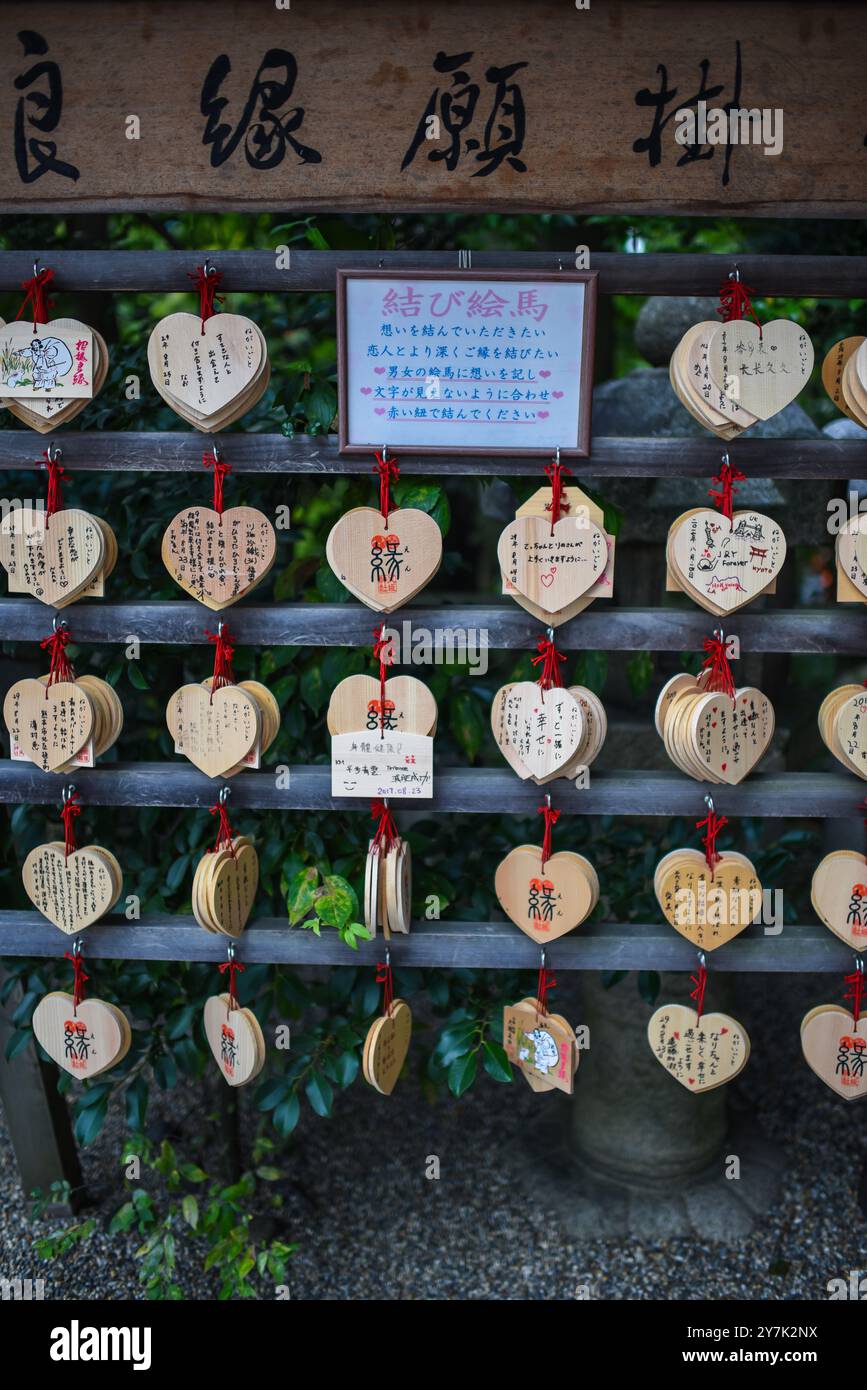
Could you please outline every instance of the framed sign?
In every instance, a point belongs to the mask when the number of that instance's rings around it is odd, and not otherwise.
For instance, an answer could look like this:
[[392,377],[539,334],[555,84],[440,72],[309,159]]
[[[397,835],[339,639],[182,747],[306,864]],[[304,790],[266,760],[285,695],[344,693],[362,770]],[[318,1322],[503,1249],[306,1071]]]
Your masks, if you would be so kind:
[[552,455],[558,447],[562,454],[586,456],[589,452],[597,272],[410,272],[337,270],[339,414],[339,445],[341,454],[368,453],[385,445],[391,453]]

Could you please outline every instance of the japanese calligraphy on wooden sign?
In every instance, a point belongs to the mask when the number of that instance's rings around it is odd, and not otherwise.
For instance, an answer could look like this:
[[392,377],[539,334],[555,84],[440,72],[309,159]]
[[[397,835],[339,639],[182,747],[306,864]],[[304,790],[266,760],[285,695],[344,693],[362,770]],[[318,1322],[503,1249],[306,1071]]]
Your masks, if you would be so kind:
[[205,24],[201,4],[46,0],[36,9],[18,2],[0,5],[0,199],[10,210],[131,208],[449,210],[485,207],[515,211],[724,213],[865,216],[867,3],[838,6],[811,0],[787,8],[771,0],[726,0],[685,8],[678,0],[595,0],[585,9],[553,0],[378,0],[375,5],[319,1],[280,6],[266,0],[209,0]]
[[516,454],[588,453],[597,277],[594,272],[568,272],[527,276],[520,273],[424,272],[395,276],[392,272],[338,271],[338,350],[340,446],[342,453],[368,452],[385,444],[392,452]]

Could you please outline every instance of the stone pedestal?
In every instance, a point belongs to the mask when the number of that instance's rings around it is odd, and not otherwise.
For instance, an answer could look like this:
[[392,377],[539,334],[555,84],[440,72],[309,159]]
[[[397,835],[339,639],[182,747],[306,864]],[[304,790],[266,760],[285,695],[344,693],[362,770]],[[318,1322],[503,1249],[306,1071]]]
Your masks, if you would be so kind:
[[[639,1239],[658,1240],[690,1235],[730,1242],[745,1238],[779,1192],[782,1152],[765,1140],[745,1114],[730,1115],[726,1085],[700,1096],[688,1094],[656,1061],[646,1041],[647,1022],[654,1009],[640,1000],[633,973],[606,991],[599,976],[589,972],[573,982],[559,977],[556,1008],[574,1023],[589,1026],[590,1046],[581,1056],[573,1098],[546,1097],[537,1122],[524,1130],[515,1169],[533,1196],[551,1209],[560,1227],[574,1238],[595,1239],[630,1235]],[[688,975],[663,975],[658,1003],[688,1000],[690,987]],[[712,1008],[731,1008],[731,981],[721,973],[712,980]]]

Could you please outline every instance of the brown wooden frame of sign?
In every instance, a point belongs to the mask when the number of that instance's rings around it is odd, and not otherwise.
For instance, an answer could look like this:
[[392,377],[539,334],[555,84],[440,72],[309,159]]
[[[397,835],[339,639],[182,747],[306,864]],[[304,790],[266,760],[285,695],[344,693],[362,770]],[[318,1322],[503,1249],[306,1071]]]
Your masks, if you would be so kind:
[[[582,326],[582,346],[579,393],[578,444],[576,448],[561,447],[559,451],[561,457],[589,457],[590,450],[591,415],[597,305],[598,271],[524,272],[517,270],[491,271],[425,269],[397,273],[392,269],[360,270],[337,268],[336,275],[338,407],[339,454],[344,455],[371,454],[371,444],[353,444],[348,441],[347,282],[351,279],[405,279],[409,282],[426,280],[519,281],[530,283],[583,283],[585,287]],[[550,448],[529,448],[457,447],[452,444],[445,447],[392,445],[386,438],[382,440],[391,455],[449,455],[535,457],[551,457],[554,451]]]

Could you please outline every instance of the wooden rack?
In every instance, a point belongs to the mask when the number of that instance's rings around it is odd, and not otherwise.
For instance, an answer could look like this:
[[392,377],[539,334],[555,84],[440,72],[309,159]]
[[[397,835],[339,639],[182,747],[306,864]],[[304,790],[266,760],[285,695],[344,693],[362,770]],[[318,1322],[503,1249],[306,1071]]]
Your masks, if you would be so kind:
[[[456,253],[291,251],[291,269],[277,269],[273,252],[52,252],[35,252],[40,263],[53,266],[57,291],[148,292],[189,291],[188,270],[206,254],[223,273],[227,292],[300,293],[334,291],[336,268],[454,269]],[[796,773],[754,775],[737,788],[713,788],[716,808],[728,816],[854,817],[863,788],[854,776]],[[557,630],[560,648],[677,651],[699,647],[711,620],[697,609],[592,609]],[[695,965],[695,950],[664,924],[596,924],[556,942],[556,969],[689,969]],[[557,804],[569,815],[697,815],[706,787],[679,774],[636,771],[592,774],[588,790],[557,783]],[[501,968],[538,965],[538,948],[509,923],[419,922],[399,946],[405,965]],[[867,655],[867,611],[857,610],[746,612],[730,620],[745,652],[804,652]],[[355,605],[250,604],[232,609],[238,643],[304,646],[365,645],[370,643],[371,613]],[[723,449],[714,439],[594,438],[589,459],[569,461],[575,482],[616,477],[711,477]],[[57,434],[69,470],[180,472],[201,469],[202,437],[194,433],[70,432]],[[194,602],[145,600],[80,604],[72,614],[76,641],[122,643],[131,632],[145,643],[203,643],[206,611]],[[214,783],[187,765],[116,763],[74,775],[84,805],[207,806],[213,800]],[[602,294],[715,294],[734,261],[721,255],[593,255]],[[744,439],[729,449],[750,477],[838,480],[864,475],[867,450],[860,441]],[[756,925],[714,954],[714,966],[726,970],[843,970],[851,954],[821,926],[804,924],[773,935]],[[162,917],[130,922],[120,916],[87,930],[87,955],[136,959],[211,960],[225,951],[189,918]],[[849,298],[866,292],[867,257],[739,256],[741,275],[765,294]],[[228,433],[222,438],[235,472],[302,474],[365,474],[370,460],[339,456],[334,438]],[[412,806],[434,812],[535,813],[539,794],[505,769],[439,769],[433,799]],[[514,604],[412,606],[390,617],[389,624],[485,631],[491,649],[530,649],[541,627]],[[244,959],[302,965],[371,962],[377,954],[375,942],[351,954],[335,935],[319,937],[272,918],[252,922],[242,937]],[[232,781],[233,808],[362,811],[361,802],[331,799],[329,766],[292,767],[288,787],[279,790],[273,772],[246,772]],[[533,476],[539,461],[522,457],[438,457],[434,460],[400,455],[405,474]],[[0,910],[0,956],[56,954],[57,932],[36,913]],[[23,762],[0,764],[0,802],[53,803],[64,780]],[[46,609],[34,600],[7,598],[0,601],[0,640],[39,640],[46,634]],[[472,269],[569,270],[574,253],[485,253],[473,253]],[[35,437],[28,431],[0,431],[0,471],[31,468]],[[34,256],[1,252],[0,291],[18,291]]]

